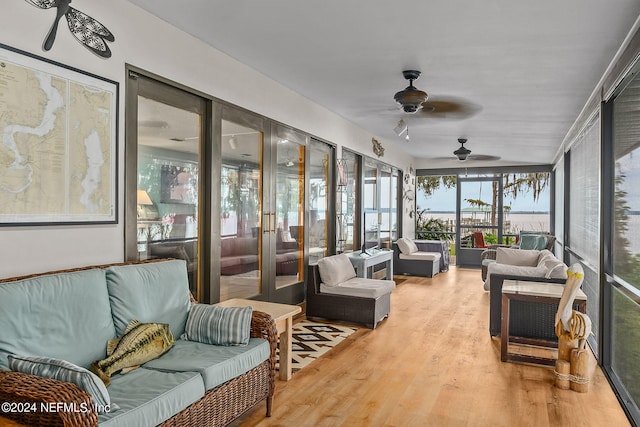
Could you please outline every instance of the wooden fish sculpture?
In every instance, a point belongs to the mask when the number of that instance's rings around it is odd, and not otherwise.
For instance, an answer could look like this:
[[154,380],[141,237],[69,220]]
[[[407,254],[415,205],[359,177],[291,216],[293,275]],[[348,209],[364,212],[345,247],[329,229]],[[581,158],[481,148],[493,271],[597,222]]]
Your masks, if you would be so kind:
[[132,320],[121,337],[107,341],[107,358],[99,361],[95,361],[90,365],[90,370],[101,378],[108,387],[112,375],[119,371],[126,373],[137,368],[142,364],[161,356],[173,346],[175,339],[167,324],[151,323],[141,323],[137,320]]

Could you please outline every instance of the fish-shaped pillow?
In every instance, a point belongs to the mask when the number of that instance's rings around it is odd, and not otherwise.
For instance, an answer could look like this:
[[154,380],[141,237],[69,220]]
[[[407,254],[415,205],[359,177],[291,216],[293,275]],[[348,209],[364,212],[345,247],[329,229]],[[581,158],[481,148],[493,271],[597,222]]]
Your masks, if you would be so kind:
[[161,356],[173,346],[175,340],[167,324],[151,323],[141,323],[137,320],[132,320],[121,337],[107,341],[107,358],[92,363],[89,370],[99,376],[108,387],[112,375],[119,371],[126,373],[137,368],[142,364]]

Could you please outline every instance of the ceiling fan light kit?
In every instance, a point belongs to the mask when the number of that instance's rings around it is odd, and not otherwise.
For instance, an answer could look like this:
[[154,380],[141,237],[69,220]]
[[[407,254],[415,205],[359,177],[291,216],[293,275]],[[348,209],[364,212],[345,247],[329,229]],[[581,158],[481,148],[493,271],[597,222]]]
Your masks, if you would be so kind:
[[421,72],[416,70],[403,70],[403,76],[411,83],[408,87],[401,91],[397,92],[394,96],[395,101],[401,105],[404,112],[409,113],[414,113],[421,109],[423,103],[427,101],[428,97],[427,93],[418,89],[413,86],[413,81],[417,79],[420,76]]
[[408,127],[406,123],[403,119],[399,119],[398,123],[394,129],[393,129],[395,133],[399,136],[401,136],[404,132],[408,130]]
[[467,141],[467,139],[463,138],[459,138],[458,141],[461,145],[462,146],[453,152],[460,161],[465,161],[471,152],[472,151],[464,147],[464,145]]

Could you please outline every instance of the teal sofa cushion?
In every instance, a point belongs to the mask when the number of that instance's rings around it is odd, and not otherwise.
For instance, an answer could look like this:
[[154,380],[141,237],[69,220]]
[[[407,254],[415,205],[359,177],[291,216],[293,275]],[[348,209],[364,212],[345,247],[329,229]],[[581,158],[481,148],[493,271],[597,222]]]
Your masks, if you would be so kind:
[[190,304],[190,297],[185,260],[170,260],[159,262],[109,267],[106,271],[107,286],[111,303],[113,319],[118,337],[122,335],[130,321],[135,319],[143,323],[164,323],[168,324],[175,338],[180,337],[184,332]]
[[104,270],[98,269],[52,274],[0,284],[0,369],[9,369],[7,355],[13,354],[52,357],[65,360],[87,369],[92,361],[103,359],[106,355],[106,341],[115,337],[115,332],[106,284]]
[[547,238],[545,235],[535,234],[523,234],[520,238],[519,248],[522,250],[542,250],[546,248],[547,242]]
[[206,390],[212,389],[223,383],[247,372],[269,358],[270,349],[268,341],[260,338],[251,338],[246,346],[218,346],[183,340],[177,340],[173,348],[161,357],[142,365],[147,369],[153,369],[178,372],[185,371],[198,371],[202,376]]
[[202,377],[196,372],[162,372],[140,368],[123,375],[114,375],[108,388],[112,402],[118,405],[119,409],[107,413],[99,414],[99,427],[136,427],[155,426],[177,414],[204,396],[204,388]]

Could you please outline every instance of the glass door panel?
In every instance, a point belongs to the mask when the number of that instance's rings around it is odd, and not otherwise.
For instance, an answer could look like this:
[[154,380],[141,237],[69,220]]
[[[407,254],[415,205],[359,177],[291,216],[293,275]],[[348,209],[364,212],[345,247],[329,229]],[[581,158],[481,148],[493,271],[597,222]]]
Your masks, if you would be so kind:
[[380,218],[378,195],[378,166],[367,161],[364,166],[363,204],[363,224],[364,238],[363,249],[378,247],[379,243]]
[[[398,198],[399,178],[399,174],[398,170],[393,170],[391,181],[391,193],[390,220],[391,242],[395,242],[398,238],[398,205],[399,203]],[[388,248],[391,249],[391,244]]]
[[[275,261],[275,288],[278,289],[299,283],[304,280],[304,192],[305,170],[305,147],[288,135],[284,136],[277,133],[275,137],[276,141],[276,185],[275,200],[270,201],[275,208],[273,213],[275,228],[275,260],[272,256],[272,266]],[[315,241],[319,239],[320,234],[310,231],[308,239]],[[324,221],[323,217],[318,216],[311,221],[311,226]]]
[[263,237],[262,210],[263,155],[264,134],[261,130],[223,119],[221,127],[222,131],[221,140],[222,156],[220,203],[221,210],[220,221],[221,250],[220,255],[220,301],[234,298],[250,298],[263,294],[262,259],[262,241]]
[[480,254],[488,245],[497,243],[501,218],[501,212],[498,205],[501,199],[499,182],[497,178],[489,177],[485,178],[473,178],[469,179],[459,178],[458,183],[458,201],[459,211],[457,249],[457,261],[458,265],[480,266]]
[[380,173],[380,213],[379,211],[380,222],[379,230],[380,246],[383,248],[391,249],[392,221],[392,210],[394,203],[392,200],[392,170],[388,167],[382,167]]
[[337,253],[352,252],[360,248],[355,248],[354,229],[358,226],[354,223],[357,217],[356,209],[357,191],[357,159],[355,154],[343,149],[342,154],[342,158],[338,163],[338,176],[337,195],[339,207],[337,218],[337,233],[336,249]]
[[138,96],[137,199],[137,260],[171,257],[186,260],[190,288],[194,296],[198,296],[198,267],[199,263],[198,224],[200,195],[199,176],[201,157],[200,151],[202,130],[202,114],[177,107],[143,96]]
[[329,252],[329,214],[330,210],[329,205],[329,166],[331,157],[331,147],[324,143],[318,141],[312,140],[309,147],[310,156],[309,177],[310,175],[309,188],[309,263],[313,264],[323,257],[327,256]]

